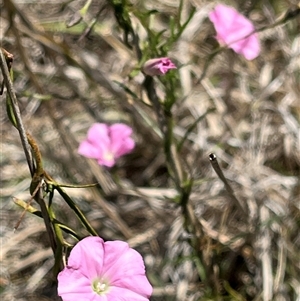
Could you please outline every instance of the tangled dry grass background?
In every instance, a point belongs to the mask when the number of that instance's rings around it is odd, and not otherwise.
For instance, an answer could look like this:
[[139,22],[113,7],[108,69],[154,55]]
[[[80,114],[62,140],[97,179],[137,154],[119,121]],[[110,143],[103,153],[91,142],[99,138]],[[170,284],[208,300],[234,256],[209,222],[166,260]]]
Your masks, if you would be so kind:
[[[207,14],[219,1],[184,1],[181,15],[182,21],[187,19],[193,6],[196,10],[186,29],[168,53],[178,66],[178,90],[174,91],[177,100],[172,112],[176,125],[174,129],[176,140],[180,141],[188,129],[196,120],[200,120],[190,133],[178,155],[184,169],[194,180],[188,204],[189,231],[185,228],[182,210],[177,203],[178,193],[167,171],[162,138],[155,114],[148,102],[146,94],[142,89],[143,75],[138,72],[130,76],[139,63],[135,53],[124,42],[124,36],[116,21],[112,8],[106,1],[94,1],[80,25],[68,28],[65,23],[84,5],[84,1],[17,1],[5,0],[1,5],[1,43],[4,48],[14,55],[14,84],[26,129],[34,136],[40,146],[45,168],[58,182],[76,184],[99,183],[101,187],[86,189],[66,189],[103,238],[126,240],[143,255],[154,291],[152,300],[253,300],[300,301],[300,184],[299,179],[300,167],[300,60],[300,25],[299,16],[282,25],[259,32],[263,53],[255,60],[250,62],[228,50],[219,54],[210,62],[205,77],[199,82],[210,53],[217,47],[212,24],[207,20]],[[42,219],[27,214],[15,234],[13,229],[22,211],[13,201],[13,197],[27,201],[30,197],[28,190],[31,180],[18,134],[9,121],[5,109],[5,96],[1,96],[1,300],[60,300],[56,296],[56,284],[50,273],[54,262]],[[121,159],[113,169],[106,170],[77,154],[78,145],[93,122],[123,122],[132,125],[137,146],[133,153]],[[170,20],[178,15],[179,1],[152,1],[132,1],[130,17],[142,47],[146,45],[147,35],[134,12],[154,9],[159,12],[151,17],[151,27],[157,31],[168,29]],[[261,1],[226,1],[250,17],[257,27],[273,24],[287,9],[297,9],[297,1]],[[63,200],[56,196],[55,205],[58,216],[82,236],[87,235]],[[239,203],[235,204],[222,182],[212,168],[209,158],[209,153],[215,153],[226,178],[230,184]],[[157,89],[160,99],[164,97],[164,84],[157,79]],[[85,31],[95,17],[96,22],[89,34]],[[126,93],[122,85],[134,93]],[[168,30],[162,34],[167,38],[169,34]]]

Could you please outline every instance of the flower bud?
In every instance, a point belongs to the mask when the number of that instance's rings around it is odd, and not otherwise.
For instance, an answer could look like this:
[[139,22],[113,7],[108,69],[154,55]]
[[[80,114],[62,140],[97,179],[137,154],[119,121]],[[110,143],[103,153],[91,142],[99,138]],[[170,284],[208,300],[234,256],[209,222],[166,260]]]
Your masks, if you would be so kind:
[[152,76],[165,74],[168,70],[177,68],[173,62],[167,57],[162,57],[164,58],[156,58],[146,61],[142,69],[145,74]]

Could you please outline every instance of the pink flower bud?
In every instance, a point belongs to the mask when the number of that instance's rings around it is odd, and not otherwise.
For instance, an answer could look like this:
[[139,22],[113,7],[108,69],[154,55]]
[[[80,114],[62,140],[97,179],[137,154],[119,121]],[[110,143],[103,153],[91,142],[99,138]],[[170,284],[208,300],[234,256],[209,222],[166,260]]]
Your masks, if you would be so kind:
[[257,33],[255,32],[255,28],[251,21],[242,15],[233,8],[219,3],[209,15],[209,19],[214,25],[217,34],[216,38],[221,45],[225,45],[233,50],[237,53],[243,55],[247,60],[251,60],[255,58],[259,55],[260,51],[260,45]]
[[146,61],[142,69],[145,74],[152,76],[157,75],[161,75],[165,74],[168,70],[177,68],[173,62],[167,57],[162,57],[164,58],[156,58]]

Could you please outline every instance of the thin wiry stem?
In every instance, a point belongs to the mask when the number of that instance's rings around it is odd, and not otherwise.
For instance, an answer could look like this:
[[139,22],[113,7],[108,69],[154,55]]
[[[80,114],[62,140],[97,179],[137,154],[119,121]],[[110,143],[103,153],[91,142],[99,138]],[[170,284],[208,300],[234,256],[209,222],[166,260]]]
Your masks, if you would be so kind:
[[6,86],[8,95],[11,99],[12,105],[13,110],[17,125],[17,129],[19,133],[21,141],[24,151],[29,168],[31,174],[33,177],[34,172],[34,168],[32,155],[30,150],[30,146],[28,142],[26,131],[23,124],[16,96],[14,92],[12,81],[10,77],[10,75],[7,64],[3,49],[1,47],[0,56],[0,65],[2,73],[4,78],[4,82]]

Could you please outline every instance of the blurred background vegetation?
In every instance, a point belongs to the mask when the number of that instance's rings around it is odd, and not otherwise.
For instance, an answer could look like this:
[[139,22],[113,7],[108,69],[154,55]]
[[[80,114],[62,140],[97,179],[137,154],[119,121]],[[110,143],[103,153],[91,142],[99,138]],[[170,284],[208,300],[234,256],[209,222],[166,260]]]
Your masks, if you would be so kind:
[[[155,289],[151,301],[186,300],[225,300],[300,301],[300,184],[299,180],[300,168],[300,30],[299,3],[295,0],[274,0],[224,1],[251,19],[257,28],[267,27],[259,33],[263,53],[251,62],[228,50],[211,55],[218,47],[213,26],[206,16],[219,1],[183,0],[37,1],[5,0],[1,4],[1,46],[13,54],[14,87],[18,98],[25,127],[35,138],[41,150],[45,169],[57,182],[73,184],[100,183],[97,187],[86,189],[65,188],[102,238],[110,240],[118,239],[125,240],[143,255],[149,279]],[[7,117],[4,93],[1,97],[1,259],[0,292],[2,300],[39,301],[59,300],[52,271],[54,260],[42,219],[27,213],[15,234],[13,229],[23,210],[13,202],[13,197],[26,201],[30,198],[29,188],[31,179],[18,134]],[[120,159],[113,169],[105,169],[77,154],[78,145],[84,138],[89,127],[96,122],[123,122],[133,127],[136,147],[132,153]],[[153,102],[153,92],[139,69],[146,59],[163,56],[170,56],[179,68],[151,82],[159,100],[157,108]],[[83,237],[89,235],[60,196],[55,196],[53,205],[58,217]],[[215,154],[230,187],[226,186],[214,170],[209,156]],[[274,23],[288,15],[287,21],[273,27]],[[161,118],[170,125],[169,132],[164,130]],[[65,238],[71,243],[76,243],[69,237]]]

